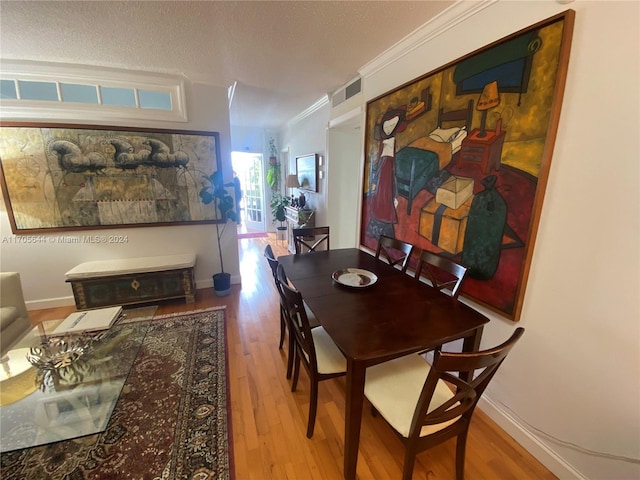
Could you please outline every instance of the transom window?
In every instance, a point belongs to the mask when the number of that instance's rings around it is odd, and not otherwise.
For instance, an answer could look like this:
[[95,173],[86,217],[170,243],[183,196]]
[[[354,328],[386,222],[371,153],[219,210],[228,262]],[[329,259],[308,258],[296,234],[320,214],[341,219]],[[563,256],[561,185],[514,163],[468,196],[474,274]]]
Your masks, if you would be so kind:
[[122,71],[98,67],[74,66],[45,63],[17,62],[4,62],[0,74],[0,98],[3,119],[49,118],[78,119],[86,120],[87,114],[93,112],[99,118],[109,117],[174,121],[187,121],[183,81],[182,77],[143,72]]

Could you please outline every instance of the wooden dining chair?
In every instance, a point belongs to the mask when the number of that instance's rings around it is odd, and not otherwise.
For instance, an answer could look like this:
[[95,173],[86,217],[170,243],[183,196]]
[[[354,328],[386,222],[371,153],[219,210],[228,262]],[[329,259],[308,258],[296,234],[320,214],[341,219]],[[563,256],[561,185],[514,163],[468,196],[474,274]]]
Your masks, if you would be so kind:
[[311,328],[301,293],[290,286],[283,267],[279,265],[277,270],[280,283],[285,297],[286,317],[289,323],[290,339],[295,343],[294,354],[294,370],[291,391],[296,392],[301,363],[307,372],[310,380],[310,400],[308,421],[306,434],[309,439],[313,436],[317,409],[318,391],[319,382],[333,378],[346,375],[346,359],[322,326]]
[[[272,272],[275,286],[280,298],[280,330],[279,349],[283,349],[284,339],[288,328],[286,320],[285,303],[284,293],[283,292],[277,274],[277,269],[279,262],[275,259],[275,255],[270,244],[267,244],[264,251],[264,255],[267,260]],[[293,367],[293,360],[294,356],[293,351],[294,343],[289,339],[286,378],[291,378]],[[304,302],[304,306],[311,328],[314,328],[320,324],[317,319],[306,304]]]
[[278,291],[280,298],[280,332],[279,349],[282,349],[284,341],[286,327],[284,307],[284,299],[279,287],[278,283],[277,272],[277,268],[279,263],[276,259],[272,248],[270,244],[267,244],[264,251],[264,255],[267,260],[272,272],[272,274],[276,288]]
[[[418,262],[415,273],[415,278],[419,280],[423,276],[427,278],[431,283],[433,287],[441,291],[450,290],[452,298],[457,298],[460,292],[460,288],[467,273],[467,268],[449,259],[440,256],[428,251],[424,250],[419,254]],[[439,351],[442,349],[442,344],[432,349],[426,350],[420,353],[424,355],[432,350]]]
[[415,248],[412,244],[384,235],[380,235],[375,255],[378,260],[381,256],[392,266],[400,266],[402,272],[405,273],[409,265],[410,258]]
[[450,289],[452,297],[457,298],[460,292],[460,288],[467,273],[467,268],[449,259],[440,256],[426,250],[423,250],[420,254],[415,274],[415,278],[419,280],[422,274],[430,281],[433,287],[441,291]]
[[456,455],[456,480],[463,480],[466,446],[469,427],[474,410],[485,389],[510,351],[523,334],[525,330],[520,326],[507,341],[496,347],[487,350],[468,353],[437,352],[431,367],[421,356],[414,354],[402,357],[368,368],[366,374],[365,395],[375,409],[394,430],[405,445],[405,455],[402,480],[411,480],[416,454],[452,438],[457,438]]
[[330,249],[330,226],[322,226],[320,227],[312,227],[294,228],[292,231],[296,254],[307,252],[315,251],[317,247],[326,242],[326,250]]

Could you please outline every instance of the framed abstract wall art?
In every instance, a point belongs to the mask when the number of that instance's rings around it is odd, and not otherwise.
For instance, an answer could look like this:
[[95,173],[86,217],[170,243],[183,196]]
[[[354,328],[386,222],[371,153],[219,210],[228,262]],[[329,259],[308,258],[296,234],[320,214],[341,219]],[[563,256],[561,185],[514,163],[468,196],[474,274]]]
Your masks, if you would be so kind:
[[462,287],[462,295],[512,320],[519,320],[557,131],[573,32],[574,11],[568,10],[486,46],[368,102],[366,111],[363,197],[361,217],[361,245],[374,250],[381,234],[395,237],[454,260],[468,267],[468,273]]
[[215,223],[214,205],[204,205],[197,195],[203,185],[203,177],[221,169],[219,136],[217,132],[159,130],[61,124],[14,123],[2,122],[0,126],[0,179],[12,229],[15,234],[52,231],[167,225],[198,223]]

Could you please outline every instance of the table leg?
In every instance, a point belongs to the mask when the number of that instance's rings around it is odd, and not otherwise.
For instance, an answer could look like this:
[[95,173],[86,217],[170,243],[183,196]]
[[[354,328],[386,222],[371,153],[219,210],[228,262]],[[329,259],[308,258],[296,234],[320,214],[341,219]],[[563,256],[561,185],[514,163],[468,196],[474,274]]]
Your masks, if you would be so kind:
[[[462,352],[471,352],[479,350],[484,326],[479,326],[472,335],[464,338],[463,343]],[[470,372],[465,374],[461,374],[459,377],[465,381],[471,381]]]
[[471,352],[479,350],[484,326],[479,326],[472,335],[464,338],[462,352]]
[[344,467],[344,478],[347,480],[355,480],[356,476],[356,470],[362,414],[364,397],[364,386],[366,369],[362,363],[347,358],[346,393],[345,436]]

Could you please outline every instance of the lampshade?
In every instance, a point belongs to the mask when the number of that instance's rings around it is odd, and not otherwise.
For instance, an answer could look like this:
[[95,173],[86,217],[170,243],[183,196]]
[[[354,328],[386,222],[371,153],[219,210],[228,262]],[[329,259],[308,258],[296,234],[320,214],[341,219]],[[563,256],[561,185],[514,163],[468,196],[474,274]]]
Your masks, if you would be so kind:
[[285,186],[287,188],[299,188],[300,186],[297,175],[293,174],[289,174],[286,179]]
[[495,107],[500,104],[500,99],[498,91],[498,85],[496,80],[485,85],[482,92],[477,104],[476,109],[479,111],[484,111]]

